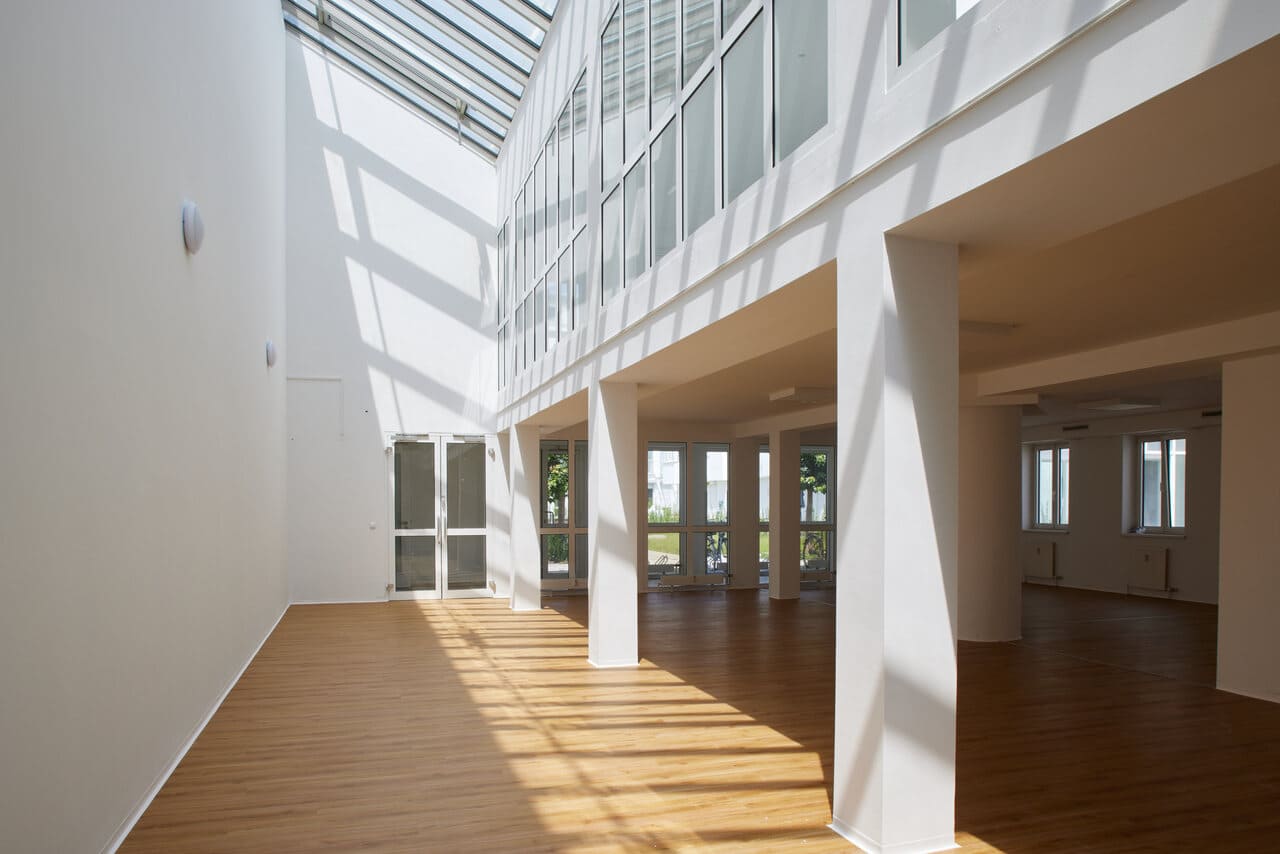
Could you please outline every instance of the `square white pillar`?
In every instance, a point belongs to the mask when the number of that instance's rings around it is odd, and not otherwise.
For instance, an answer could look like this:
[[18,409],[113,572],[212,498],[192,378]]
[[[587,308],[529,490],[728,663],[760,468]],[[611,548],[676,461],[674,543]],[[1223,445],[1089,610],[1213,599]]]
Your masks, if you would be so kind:
[[796,431],[775,431],[770,433],[770,447],[769,594],[771,599],[792,599],[799,597],[800,585],[800,443]]
[[734,588],[759,588],[759,452],[760,442],[757,437],[735,439],[731,442],[729,456],[729,503],[730,531],[729,546],[730,586]]
[[[1275,652],[1280,648],[1280,622],[1275,618],[1280,604],[1280,574],[1277,557],[1280,552],[1280,460],[1272,450],[1280,417],[1280,353],[1227,362],[1223,366],[1223,409],[1221,455],[1220,536],[1217,685],[1221,690],[1280,703],[1280,669]],[[1200,464],[1188,454],[1187,468]]]
[[836,538],[838,559],[833,828],[867,851],[922,852],[954,848],[957,576],[958,362],[957,247],[890,237],[851,250],[838,261],[838,417]]
[[1022,575],[1017,557],[1021,503],[1021,408],[1014,406],[963,406],[959,412],[959,521],[965,536],[959,541],[958,564],[958,638],[975,641],[1006,641],[1021,638]]
[[541,556],[538,530],[540,495],[540,432],[536,425],[516,424],[510,431],[511,505],[510,562],[512,581],[510,596],[510,608],[518,611],[537,610],[541,608]]
[[590,559],[588,644],[590,662],[599,668],[638,664],[638,600],[639,558],[637,546],[639,532],[638,463],[639,457],[636,385],[592,381],[588,390],[589,471],[588,478],[588,535]]

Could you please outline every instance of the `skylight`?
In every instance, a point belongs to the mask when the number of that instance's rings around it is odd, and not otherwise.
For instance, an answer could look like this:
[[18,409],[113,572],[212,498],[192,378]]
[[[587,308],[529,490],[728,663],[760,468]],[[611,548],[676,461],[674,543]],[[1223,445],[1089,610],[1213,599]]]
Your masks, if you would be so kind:
[[498,156],[559,0],[281,0],[285,25],[341,60],[375,86],[385,90],[458,139],[460,143],[493,161]]

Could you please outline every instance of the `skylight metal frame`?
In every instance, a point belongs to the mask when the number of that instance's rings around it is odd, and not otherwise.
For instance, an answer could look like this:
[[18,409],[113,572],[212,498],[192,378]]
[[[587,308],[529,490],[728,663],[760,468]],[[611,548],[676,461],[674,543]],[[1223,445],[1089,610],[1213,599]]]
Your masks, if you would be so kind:
[[551,23],[557,0],[312,0],[280,0],[285,26],[328,52],[373,85],[392,96],[459,140],[462,144],[493,162],[501,149]]

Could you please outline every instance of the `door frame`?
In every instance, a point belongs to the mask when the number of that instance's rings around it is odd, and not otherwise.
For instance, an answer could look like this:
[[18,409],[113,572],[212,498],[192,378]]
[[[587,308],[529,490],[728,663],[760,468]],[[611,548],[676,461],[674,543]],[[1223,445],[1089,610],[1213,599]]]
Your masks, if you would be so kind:
[[[494,596],[493,581],[490,577],[488,555],[489,541],[486,494],[486,527],[451,530],[448,524],[448,494],[447,449],[450,444],[478,443],[484,447],[487,461],[493,437],[488,435],[441,432],[407,434],[395,432],[386,432],[384,451],[388,489],[387,511],[386,515],[388,555],[387,563],[388,577],[386,592],[389,600],[433,600],[459,598],[490,598]],[[433,443],[436,456],[435,518],[436,580],[435,590],[397,590],[395,584],[395,542],[397,535],[395,524],[395,445],[402,442]],[[455,590],[448,589],[448,538],[452,536],[484,536],[486,549],[485,568],[486,581],[484,587]],[[488,465],[486,461],[485,481],[487,494]]]

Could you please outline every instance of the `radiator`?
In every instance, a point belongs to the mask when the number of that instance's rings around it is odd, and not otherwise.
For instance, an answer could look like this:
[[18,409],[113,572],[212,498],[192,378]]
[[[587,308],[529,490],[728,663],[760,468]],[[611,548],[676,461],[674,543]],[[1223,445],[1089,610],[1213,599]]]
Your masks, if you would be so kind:
[[699,574],[695,575],[662,575],[658,580],[659,587],[704,586],[718,586],[726,583],[726,576],[722,574]]
[[1038,540],[1025,544],[1023,558],[1023,574],[1028,578],[1050,580],[1057,579],[1055,558],[1056,550],[1056,543],[1050,540],[1042,541]]
[[1127,582],[1130,587],[1158,591],[1168,591],[1168,547],[1142,547],[1136,550],[1130,563]]

